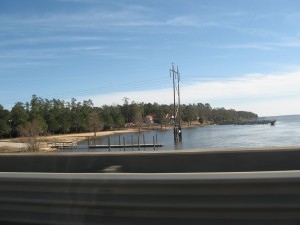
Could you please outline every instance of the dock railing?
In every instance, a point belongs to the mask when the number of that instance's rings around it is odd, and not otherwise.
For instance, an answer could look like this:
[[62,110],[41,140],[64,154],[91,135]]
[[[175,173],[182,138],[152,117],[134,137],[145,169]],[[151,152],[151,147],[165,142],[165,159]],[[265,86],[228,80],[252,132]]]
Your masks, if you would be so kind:
[[65,149],[72,149],[77,148],[77,142],[71,141],[59,141],[57,142],[48,142],[47,145],[48,146],[52,147],[50,148]]

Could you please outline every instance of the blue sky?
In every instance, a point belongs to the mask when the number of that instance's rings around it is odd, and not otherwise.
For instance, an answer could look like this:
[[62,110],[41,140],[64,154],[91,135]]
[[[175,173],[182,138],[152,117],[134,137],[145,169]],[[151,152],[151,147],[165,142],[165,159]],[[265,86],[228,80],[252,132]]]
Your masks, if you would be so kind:
[[183,103],[209,103],[214,107],[221,107],[252,111],[262,116],[290,114],[300,114],[300,0],[164,0],[43,0],[0,0],[0,75],[1,81],[0,104],[9,109],[18,101],[25,102],[30,101],[32,94],[49,99],[56,98],[68,101],[72,98],[79,100],[91,99],[96,107],[105,104],[122,104],[123,97],[128,97],[130,101],[145,102],[172,103],[172,81],[168,74],[172,63],[179,66],[181,74],[181,97]]

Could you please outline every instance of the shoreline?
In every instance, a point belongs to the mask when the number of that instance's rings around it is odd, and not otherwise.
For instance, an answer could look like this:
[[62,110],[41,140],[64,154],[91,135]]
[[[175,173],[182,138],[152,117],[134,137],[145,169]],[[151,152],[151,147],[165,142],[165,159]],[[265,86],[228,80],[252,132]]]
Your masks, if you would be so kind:
[[[85,140],[92,137],[99,137],[107,136],[115,134],[129,133],[133,133],[138,132],[138,129],[124,129],[124,130],[102,131],[100,131],[96,132],[96,136],[94,132],[77,133],[71,134],[60,134],[50,135],[39,137],[40,146],[40,150],[36,152],[54,152],[58,149],[52,148],[48,146],[48,143],[55,142],[77,142]],[[0,147],[0,153],[15,152],[29,152],[23,148],[19,148],[15,147],[5,146],[5,144],[1,144],[4,146]],[[19,138],[8,139],[4,139],[0,141],[3,143],[25,143],[25,138],[23,137],[17,137]]]
[[[151,125],[153,126],[133,127],[125,128],[117,130],[103,131],[97,131],[95,136],[95,132],[76,133],[70,134],[60,134],[50,135],[39,137],[40,146],[40,150],[36,152],[54,152],[58,149],[49,147],[48,143],[55,142],[77,142],[87,140],[88,138],[109,136],[116,134],[135,133],[142,132],[146,132],[156,130],[168,130],[173,129],[173,126],[163,126],[163,127],[156,125]],[[0,149],[0,153],[16,153],[29,152],[23,147],[12,147],[6,146],[2,143],[12,143],[16,144],[25,143],[25,137],[17,137],[19,138],[8,139],[4,139],[0,140]],[[181,126],[184,129],[188,128],[201,127],[209,125],[210,124],[200,124],[195,122],[190,125],[185,124]]]

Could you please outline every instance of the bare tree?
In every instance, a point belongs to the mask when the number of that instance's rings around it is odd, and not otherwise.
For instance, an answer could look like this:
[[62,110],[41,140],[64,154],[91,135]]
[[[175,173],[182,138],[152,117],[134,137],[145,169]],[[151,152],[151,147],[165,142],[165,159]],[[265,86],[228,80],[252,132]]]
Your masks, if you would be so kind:
[[97,131],[102,129],[102,123],[97,112],[95,111],[88,113],[87,124],[87,128],[89,131],[93,131],[95,133],[95,137]]
[[17,128],[20,133],[23,138],[24,136],[28,149],[28,151],[34,152],[39,150],[40,146],[39,137],[45,132],[42,125],[38,120],[35,119],[31,122],[29,122],[23,125],[18,126],[18,128]]

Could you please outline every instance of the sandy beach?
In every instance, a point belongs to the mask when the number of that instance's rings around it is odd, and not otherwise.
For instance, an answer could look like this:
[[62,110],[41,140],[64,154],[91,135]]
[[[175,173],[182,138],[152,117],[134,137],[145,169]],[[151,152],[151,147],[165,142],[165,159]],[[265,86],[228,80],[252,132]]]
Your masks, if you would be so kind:
[[[49,143],[58,142],[78,142],[93,137],[110,136],[108,135],[119,134],[137,132],[141,131],[142,132],[152,130],[162,129],[161,128],[160,126],[153,126],[151,127],[141,127],[140,129],[135,127],[117,130],[105,131],[92,132],[80,133],[68,134],[50,135],[39,137],[40,145],[40,151],[38,152],[44,152],[55,151],[56,149],[50,147]],[[26,151],[26,142],[25,138],[21,137],[17,138],[9,139],[4,139],[0,140],[0,152],[22,152]],[[170,126],[168,127],[163,127],[163,129],[171,129],[172,127]]]

